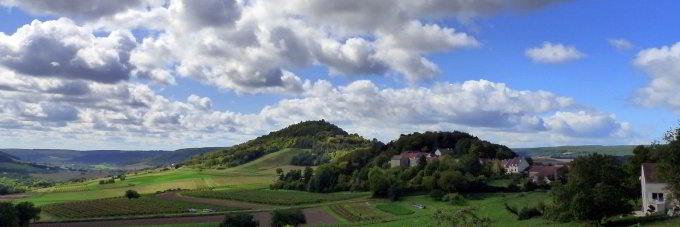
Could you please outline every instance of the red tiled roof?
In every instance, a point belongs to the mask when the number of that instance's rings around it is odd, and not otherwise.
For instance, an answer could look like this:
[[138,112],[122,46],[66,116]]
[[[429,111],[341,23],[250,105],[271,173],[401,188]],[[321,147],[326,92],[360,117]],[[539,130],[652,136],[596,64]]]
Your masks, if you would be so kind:
[[429,153],[421,152],[403,152],[401,155],[402,158],[417,158],[423,155],[427,156],[426,155]]

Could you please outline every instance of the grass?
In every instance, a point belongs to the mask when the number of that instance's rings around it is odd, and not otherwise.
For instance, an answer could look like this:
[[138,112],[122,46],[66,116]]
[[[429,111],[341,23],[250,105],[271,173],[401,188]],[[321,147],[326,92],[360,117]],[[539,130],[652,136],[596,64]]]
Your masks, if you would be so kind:
[[398,204],[391,203],[387,203],[385,204],[380,204],[375,207],[380,210],[391,214],[400,216],[403,215],[407,215],[412,214],[415,212]]
[[73,202],[49,205],[42,207],[43,211],[57,218],[70,219],[95,218],[102,217],[162,214],[188,213],[190,208],[201,210],[204,209],[212,209],[218,211],[236,210],[235,208],[231,208],[219,206],[201,204],[182,201],[171,201],[158,198],[154,196],[144,196],[137,199],[117,198],[99,199]]
[[346,200],[366,196],[369,194],[365,193],[351,193],[347,192],[329,193],[314,193],[299,191],[260,189],[258,190],[226,191],[204,191],[184,192],[183,195],[195,197],[233,200],[256,203],[279,205],[295,205],[319,203],[333,201]]
[[[549,197],[548,193],[540,192],[532,192],[530,193],[488,193],[471,195],[466,206],[474,207],[478,208],[478,215],[490,218],[493,221],[492,226],[522,227],[543,226],[583,226],[579,223],[554,223],[540,217],[522,221],[517,220],[517,217],[505,210],[503,206],[505,202],[517,206],[534,205],[540,201],[549,202]],[[412,209],[415,213],[408,215],[400,216],[390,219],[386,219],[379,223],[372,223],[365,226],[438,226],[432,218],[432,215],[437,209],[450,210],[461,208],[460,206],[453,206],[444,202],[434,201],[428,196],[411,196],[397,202],[386,202],[400,205]],[[412,206],[415,204],[422,204],[427,207],[424,209],[419,209]]]
[[230,169],[231,171],[236,172],[250,172],[270,174],[275,174],[276,169],[280,168],[287,172],[288,170],[293,169],[301,169],[305,167],[303,167],[290,165],[290,160],[291,162],[293,156],[309,149],[301,149],[287,148],[276,152],[268,154],[262,157],[250,162]]
[[118,181],[112,184],[99,184],[98,179],[81,183],[60,185],[55,187],[35,191],[32,196],[21,199],[17,201],[29,201],[34,203],[39,206],[43,205],[73,201],[117,197],[122,196],[126,190],[135,190],[141,193],[145,194],[177,188],[188,189],[223,188],[237,189],[242,188],[266,188],[270,183],[274,176],[265,174],[243,173],[236,173],[224,170],[201,170],[184,168],[180,169],[134,175],[129,175],[125,181]]

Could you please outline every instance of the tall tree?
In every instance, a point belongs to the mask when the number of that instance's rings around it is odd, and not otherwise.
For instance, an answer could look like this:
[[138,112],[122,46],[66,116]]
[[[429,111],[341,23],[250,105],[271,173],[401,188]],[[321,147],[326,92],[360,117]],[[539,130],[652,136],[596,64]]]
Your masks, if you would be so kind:
[[14,227],[18,225],[18,214],[16,209],[11,202],[0,202],[0,227]]
[[41,209],[37,207],[35,207],[33,203],[29,202],[21,202],[16,205],[15,208],[17,212],[18,221],[18,225],[22,227],[25,227],[30,225],[31,220],[35,220],[36,221],[40,219],[39,215],[41,211]]
[[664,139],[667,143],[662,149],[663,155],[661,155],[659,170],[660,176],[669,186],[674,198],[680,198],[680,127],[670,130],[665,134]]
[[553,190],[554,205],[550,208],[549,217],[560,221],[577,220],[593,221],[599,225],[608,217],[632,212],[633,208],[629,202],[630,196],[625,186],[627,174],[617,160],[611,156],[607,156],[598,154],[593,154],[585,157],[580,157],[571,162],[571,166],[568,176],[568,182],[563,185],[557,184]]

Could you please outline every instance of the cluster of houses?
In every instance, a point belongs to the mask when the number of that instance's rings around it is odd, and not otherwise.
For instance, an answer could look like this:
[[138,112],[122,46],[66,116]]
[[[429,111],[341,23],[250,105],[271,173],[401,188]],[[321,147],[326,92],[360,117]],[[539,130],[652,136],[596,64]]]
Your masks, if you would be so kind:
[[[653,214],[665,214],[663,213],[674,214],[680,212],[680,206],[677,200],[673,200],[669,198],[670,194],[667,184],[662,181],[658,175],[658,170],[656,164],[650,163],[644,163],[641,167],[641,174],[640,178],[642,195],[642,213],[646,215]],[[524,157],[514,157],[516,158],[501,160],[500,166],[504,169],[506,174],[526,174],[530,180],[536,183],[550,183],[557,178],[557,170],[563,165],[531,165]],[[392,157],[390,163],[390,167],[414,167],[418,165],[419,160],[424,156],[427,163],[434,159],[438,159],[442,154],[451,150],[446,149],[438,149],[432,153],[416,151],[406,151]],[[489,160],[480,160],[481,163]]]
[[423,157],[425,157],[426,161],[429,162],[434,159],[439,158],[442,154],[442,149],[437,149],[433,154],[425,152],[417,151],[407,151],[403,152],[399,155],[396,155],[392,157],[389,163],[391,168],[398,167],[414,167],[418,165],[418,161]]
[[[557,169],[561,166],[554,166],[532,165],[524,158],[520,157],[516,157],[511,159],[501,160],[500,164],[507,174],[521,174],[526,173],[532,181],[537,182],[541,181],[546,183],[550,183],[554,180],[557,173]],[[438,149],[432,153],[417,151],[406,151],[392,157],[390,161],[390,167],[413,167],[417,166],[420,159],[424,156],[427,163],[434,159],[437,159],[444,153],[450,152],[450,149]],[[489,161],[480,159],[480,162]]]

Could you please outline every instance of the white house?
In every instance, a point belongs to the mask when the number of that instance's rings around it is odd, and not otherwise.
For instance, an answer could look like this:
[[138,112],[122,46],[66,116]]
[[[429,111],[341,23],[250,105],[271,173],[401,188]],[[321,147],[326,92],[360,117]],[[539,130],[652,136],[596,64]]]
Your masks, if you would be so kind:
[[453,153],[453,150],[452,149],[444,148],[439,148],[434,152],[434,156],[439,157],[440,157],[445,153]]
[[502,160],[502,164],[504,169],[505,169],[505,172],[509,174],[520,173],[524,171],[531,166],[529,164],[524,158],[516,157],[512,159],[510,159]]
[[653,214],[666,213],[668,209],[672,208],[669,196],[670,196],[670,192],[668,189],[668,185],[660,180],[658,173],[656,164],[650,163],[644,163],[642,166],[640,179],[641,183],[642,199],[643,211],[647,214]]

